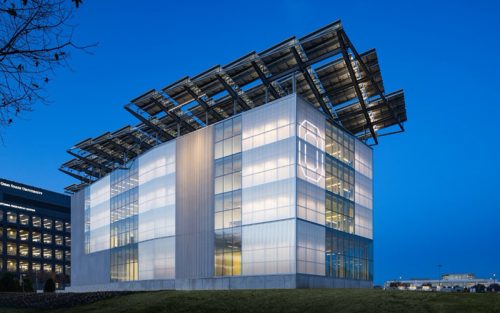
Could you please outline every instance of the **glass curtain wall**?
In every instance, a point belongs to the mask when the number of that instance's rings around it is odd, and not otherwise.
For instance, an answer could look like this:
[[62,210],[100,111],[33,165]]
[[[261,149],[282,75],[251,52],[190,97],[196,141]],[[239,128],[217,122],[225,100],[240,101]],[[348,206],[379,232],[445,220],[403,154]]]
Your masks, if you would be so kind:
[[241,228],[242,178],[241,130],[242,120],[240,115],[224,121],[215,125],[215,151],[214,155],[215,163],[215,220],[215,276],[222,276],[241,275],[241,240],[242,232]]
[[347,279],[373,280],[373,253],[371,237],[372,222],[371,215],[372,204],[371,149],[327,120],[326,127],[326,160],[325,164],[326,170],[326,212],[325,216],[326,226],[326,255],[325,259],[326,275],[333,277]]
[[327,228],[326,233],[326,275],[337,278],[364,280],[373,280],[373,245],[372,240],[358,236]]
[[111,281],[130,281],[138,279],[138,247],[137,243],[138,231],[138,162],[134,161],[129,164],[127,169],[116,170],[110,174],[110,223],[111,273]]

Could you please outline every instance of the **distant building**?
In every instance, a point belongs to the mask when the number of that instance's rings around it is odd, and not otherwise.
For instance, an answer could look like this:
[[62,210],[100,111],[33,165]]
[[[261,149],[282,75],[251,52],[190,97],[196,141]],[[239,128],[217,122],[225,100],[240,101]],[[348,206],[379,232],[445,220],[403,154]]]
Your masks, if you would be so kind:
[[462,290],[465,288],[470,289],[476,285],[481,284],[487,287],[496,282],[494,279],[488,279],[476,278],[474,274],[469,273],[463,274],[445,274],[441,276],[441,279],[419,279],[397,280],[390,280],[385,283],[385,289],[413,290],[432,291],[430,290],[439,291],[445,291]]
[[12,272],[18,277],[25,276],[30,277],[34,284],[38,283],[37,289],[43,288],[43,283],[50,277],[56,281],[56,287],[61,288],[69,283],[70,269],[70,197],[66,195],[4,179],[0,179],[0,272]]

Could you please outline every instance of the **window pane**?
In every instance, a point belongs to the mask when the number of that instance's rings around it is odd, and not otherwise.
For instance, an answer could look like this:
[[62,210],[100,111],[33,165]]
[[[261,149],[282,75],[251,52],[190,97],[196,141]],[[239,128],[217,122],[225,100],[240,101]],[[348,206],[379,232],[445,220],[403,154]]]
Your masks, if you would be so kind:
[[41,240],[41,234],[38,232],[34,232],[36,231],[32,232],[32,241],[35,242],[40,242]]
[[21,225],[28,225],[29,223],[29,216],[25,214],[20,214],[19,217],[19,221]]
[[12,239],[16,239],[17,237],[17,230],[12,228],[7,228],[7,238]]
[[44,228],[49,229],[53,228],[52,227],[52,220],[50,219],[44,219]]
[[43,234],[43,243],[46,244],[51,244],[52,242],[52,236],[49,234]]
[[28,256],[29,251],[28,246],[27,244],[20,244],[19,247],[19,255],[24,256]]
[[232,174],[228,174],[230,175],[226,175],[222,178],[224,178],[224,192],[227,192],[232,190]]
[[217,212],[215,215],[215,229],[221,229],[223,226],[223,212]]
[[29,238],[29,231],[27,230],[19,230],[19,239],[22,241],[27,241]]
[[34,227],[41,227],[41,218],[36,216],[33,216],[32,219],[32,223]]
[[217,142],[222,140],[223,138],[223,123],[220,123],[215,126],[215,141]]
[[37,258],[41,257],[41,249],[38,247],[32,247],[32,255],[33,257],[37,257]]
[[11,223],[16,223],[17,221],[17,214],[13,212],[7,212],[7,221]]
[[14,243],[8,242],[7,245],[7,254],[10,255],[17,255],[17,245]]
[[219,194],[215,196],[215,212],[218,212],[223,210],[223,194]]

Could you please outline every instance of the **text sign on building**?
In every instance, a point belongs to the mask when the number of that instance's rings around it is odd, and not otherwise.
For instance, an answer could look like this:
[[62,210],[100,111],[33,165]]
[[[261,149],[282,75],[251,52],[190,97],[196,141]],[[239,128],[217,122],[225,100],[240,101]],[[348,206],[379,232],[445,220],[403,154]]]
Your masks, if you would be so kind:
[[3,181],[0,181],[0,186],[9,188],[22,191],[31,193],[39,195],[43,195],[43,192],[38,190],[33,189],[22,186],[17,185],[12,183],[8,183]]

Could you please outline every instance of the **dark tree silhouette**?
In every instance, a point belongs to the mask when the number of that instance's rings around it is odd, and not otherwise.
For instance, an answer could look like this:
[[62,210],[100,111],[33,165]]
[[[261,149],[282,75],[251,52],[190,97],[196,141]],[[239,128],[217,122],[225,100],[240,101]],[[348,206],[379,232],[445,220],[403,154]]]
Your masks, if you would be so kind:
[[52,278],[48,278],[45,283],[44,286],[44,292],[47,293],[55,292],[55,283],[53,279]]
[[80,7],[82,0],[0,0],[0,128],[9,125],[22,111],[30,111],[36,102],[47,102],[47,96],[44,91],[46,86],[57,67],[66,66],[70,51],[76,49],[85,49],[89,47],[79,47],[72,42],[72,34],[75,27],[69,24],[75,7]]

